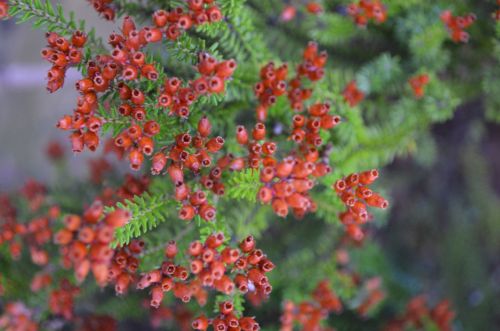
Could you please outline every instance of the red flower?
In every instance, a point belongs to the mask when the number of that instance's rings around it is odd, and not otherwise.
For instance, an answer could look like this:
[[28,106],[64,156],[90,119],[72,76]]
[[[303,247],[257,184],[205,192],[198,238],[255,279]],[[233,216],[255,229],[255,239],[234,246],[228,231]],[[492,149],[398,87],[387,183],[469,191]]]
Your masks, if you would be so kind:
[[410,78],[408,82],[410,85],[416,98],[420,98],[424,96],[425,92],[425,87],[429,82],[429,76],[426,74],[421,74]]
[[444,10],[440,16],[441,20],[447,28],[449,34],[453,41],[457,43],[460,42],[464,43],[468,42],[469,38],[469,34],[464,30],[469,27],[474,23],[476,19],[476,15],[472,13],[462,16],[453,16],[450,10]]
[[360,102],[364,99],[365,95],[364,94],[361,90],[359,90],[357,86],[356,81],[352,81],[348,83],[348,85],[344,88],[343,92],[344,100],[348,103],[350,107],[354,107]]
[[0,19],[2,19],[8,17],[9,7],[9,5],[7,1],[6,0],[2,0],[1,2],[0,0]]
[[385,22],[387,18],[387,10],[385,6],[381,1],[377,0],[360,0],[357,4],[355,3],[350,4],[347,8],[347,12],[349,16],[351,16],[356,24],[361,27],[365,27],[371,19],[378,24]]

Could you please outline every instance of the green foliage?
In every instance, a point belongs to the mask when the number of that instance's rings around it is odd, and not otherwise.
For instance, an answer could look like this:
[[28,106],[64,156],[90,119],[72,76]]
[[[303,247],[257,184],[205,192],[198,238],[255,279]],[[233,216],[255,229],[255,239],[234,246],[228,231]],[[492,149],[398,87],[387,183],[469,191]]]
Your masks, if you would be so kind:
[[[271,236],[261,238],[268,250],[270,259],[274,260],[274,255],[282,261],[277,265],[276,272],[270,273],[270,282],[280,290],[284,291],[284,298],[300,301],[309,298],[311,292],[320,280],[328,279],[334,284],[341,283],[348,280],[340,274],[336,267],[337,262],[333,251],[337,247],[340,234],[337,227],[324,222],[319,222],[319,219],[310,219],[317,222],[313,226],[305,220],[300,222],[290,219],[286,219],[273,224],[272,233],[280,233],[279,240]],[[339,294],[343,297],[349,297],[349,293],[352,289],[350,285],[345,287],[335,287],[336,292],[344,292]],[[296,238],[298,232],[301,238],[315,238],[310,243]]]
[[406,16],[401,16],[397,18],[396,32],[398,40],[402,43],[408,42],[408,46],[412,56],[411,61],[412,66],[416,68],[422,67],[434,70],[438,70],[448,64],[450,55],[448,51],[444,48],[448,35],[446,30],[441,21],[436,19],[440,13],[440,9],[434,6],[430,8],[419,8],[406,12]]
[[140,196],[136,196],[132,201],[128,200],[124,203],[118,203],[116,207],[127,210],[132,213],[132,217],[128,223],[124,226],[119,228],[115,231],[115,239],[113,246],[128,244],[132,238],[136,238],[153,229],[169,219],[176,222],[179,222],[173,215],[179,204],[179,203],[172,198],[165,195],[151,195],[147,193]]
[[379,94],[380,93],[394,90],[395,85],[399,85],[404,79],[401,66],[400,61],[397,57],[393,57],[386,53],[383,53],[371,62],[362,67],[357,73],[355,79],[359,88],[368,94],[373,93]]
[[[331,152],[327,158],[333,169],[332,173],[320,179],[311,195],[319,210],[299,221],[290,216],[283,220],[274,215],[270,206],[261,206],[256,196],[260,187],[259,170],[250,170],[224,173],[225,195],[209,201],[217,208],[217,219],[207,223],[198,216],[188,224],[177,219],[180,203],[172,198],[172,184],[162,176],[154,180],[149,192],[107,209],[122,208],[132,212],[131,222],[116,230],[113,247],[129,243],[133,238],[145,239],[148,249],[142,255],[140,271],[155,269],[163,258],[163,244],[175,239],[183,252],[191,240],[204,240],[214,232],[224,232],[227,244],[234,244],[249,234],[254,235],[273,261],[277,261],[277,270],[269,276],[274,288],[270,324],[277,324],[277,308],[283,298],[297,302],[310,299],[310,293],[319,280],[327,279],[350,311],[356,308],[365,293],[358,293],[352,276],[339,271],[338,262],[334,253],[342,241],[343,227],[337,216],[345,207],[330,187],[334,181],[350,173],[386,166],[398,158],[414,157],[419,165],[430,169],[439,156],[438,147],[430,131],[433,126],[451,119],[458,105],[468,98],[482,98],[486,106],[486,117],[500,123],[500,87],[498,63],[500,59],[500,24],[496,23],[496,37],[482,37],[479,32],[491,32],[494,23],[483,21],[472,37],[470,46],[451,44],[446,28],[439,19],[440,11],[451,6],[464,12],[476,6],[471,2],[401,0],[387,1],[389,19],[383,25],[370,24],[364,29],[357,27],[341,6],[352,1],[324,1],[326,12],[318,16],[300,12],[295,20],[283,23],[278,17],[285,3],[277,0],[218,0],[225,18],[221,22],[199,26],[183,33],[176,41],[165,41],[148,49],[148,62],[154,62],[160,76],[156,83],[139,78],[135,85],[145,92],[148,117],[158,122],[161,128],[157,141],[160,146],[168,146],[180,132],[195,132],[196,124],[203,114],[209,113],[214,133],[226,138],[225,151],[237,154],[243,149],[234,140],[235,125],[252,123],[256,100],[252,88],[259,79],[259,68],[270,60],[278,64],[289,62],[292,77],[307,42],[315,39],[330,55],[323,80],[309,85],[315,90],[307,105],[317,102],[330,102],[334,112],[342,117],[342,124],[321,136]],[[220,60],[235,58],[239,67],[227,84],[225,94],[199,98],[192,106],[189,121],[170,116],[157,106],[156,93],[165,78],[175,75],[187,81],[194,76],[199,53],[205,50]],[[465,256],[468,248],[478,243],[478,237],[468,235],[477,228],[466,223],[466,218],[481,214],[480,227],[492,229],[485,238],[485,250],[491,255],[500,231],[495,227],[494,190],[481,190],[488,182],[480,155],[474,152],[474,145],[466,150],[462,162],[467,173],[479,173],[467,185],[475,197],[470,207],[447,216],[465,223],[454,234],[464,245],[458,250]],[[422,288],[417,280],[390,263],[378,242],[366,242],[362,248],[350,250],[352,263],[361,277],[381,276],[396,310],[400,310],[407,298]],[[10,0],[10,13],[21,23],[31,20],[35,28],[42,28],[69,36],[77,29],[86,30],[85,21],[77,21],[73,13],[65,16],[61,5],[53,6],[50,1],[32,0]],[[279,156],[288,151],[292,143],[286,140],[292,113],[285,95],[269,109],[268,127],[280,145]],[[119,1],[114,2],[118,16],[131,15],[139,22],[146,24],[154,9],[187,5],[183,0]],[[99,107],[98,114],[105,120],[103,131],[115,137],[130,125],[131,121],[116,112],[121,100],[115,91],[101,97],[110,107]],[[450,273],[459,273],[465,264],[467,277],[485,279],[476,260],[455,257],[447,261]],[[344,101],[342,90],[353,79],[367,97],[357,106],[352,108]],[[408,78],[421,73],[429,74],[430,81],[422,98],[416,99],[408,83]],[[91,28],[85,54],[87,59],[100,53],[106,48]],[[218,295],[215,299],[214,313],[221,301],[232,300],[239,316],[244,312],[244,296],[235,294],[231,296]],[[124,318],[132,305],[120,306],[101,301],[98,309]],[[431,212],[420,199],[413,213],[432,217]],[[79,204],[57,192],[53,197],[64,198],[61,206],[73,208]],[[377,228],[387,223],[384,214],[380,213],[368,228]],[[387,312],[382,306],[371,312],[370,319],[384,318]],[[458,303],[469,293],[453,283]],[[27,291],[16,280],[12,288],[12,295]],[[273,134],[279,123],[286,128],[282,139]],[[475,51],[485,56],[484,68],[479,68]],[[444,241],[444,250],[455,250],[455,240]],[[340,316],[333,326],[352,324]],[[138,306],[141,298],[134,297],[133,305]],[[13,269],[1,260],[2,269]],[[434,330],[434,326],[426,322],[425,329]],[[30,303],[42,305],[34,299]],[[484,292],[492,290],[485,285]]]
[[257,203],[254,204],[250,203],[246,200],[242,200],[239,202],[232,200],[218,205],[219,213],[226,215],[225,220],[232,234],[232,239],[234,243],[240,240],[251,234],[258,239],[261,237],[273,222],[279,221],[278,217],[274,215],[268,206],[262,206]]
[[[310,38],[319,42],[323,45],[341,47],[345,45],[349,40],[355,36],[358,31],[352,22],[336,14],[326,13],[320,17],[318,22],[315,18],[310,18],[304,22],[311,25],[311,29],[308,29]],[[318,25],[323,25],[325,29],[318,29],[314,27]]]
[[248,169],[241,171],[239,171],[232,173],[228,181],[228,188],[226,191],[227,198],[239,200],[243,199],[249,202],[256,202],[257,198],[257,194],[259,189],[261,185],[259,178],[259,171],[252,169]]
[[214,41],[214,45],[223,53],[236,59],[241,62],[248,61],[254,65],[267,60],[272,56],[265,44],[262,37],[255,29],[253,17],[251,9],[245,5],[246,0],[221,0],[220,5],[223,14],[226,20],[216,24],[202,25],[197,28],[197,32],[206,38]]

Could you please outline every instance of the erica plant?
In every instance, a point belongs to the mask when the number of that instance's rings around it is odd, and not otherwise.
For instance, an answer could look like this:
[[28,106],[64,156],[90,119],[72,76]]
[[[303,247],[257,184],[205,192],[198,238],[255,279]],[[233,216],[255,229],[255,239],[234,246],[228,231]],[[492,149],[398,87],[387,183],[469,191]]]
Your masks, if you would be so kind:
[[[310,330],[451,330],[455,316],[448,300],[437,304],[396,282],[374,236],[386,217],[391,199],[382,168],[396,157],[419,152],[419,144],[429,138],[429,126],[452,117],[461,97],[457,84],[483,86],[474,82],[456,82],[458,54],[484,30],[493,40],[498,9],[468,13],[472,6],[453,6],[452,1],[322,1],[178,0],[166,1],[88,0],[88,5],[115,30],[105,38],[91,27],[93,22],[77,20],[77,13],[67,13],[63,2],[35,0],[0,0],[0,20],[31,23],[45,33],[46,47],[40,50],[42,60],[48,63],[45,80],[48,99],[64,90],[77,90],[75,103],[63,105],[67,115],[52,118],[57,129],[67,132],[65,141],[51,143],[46,153],[59,171],[60,185],[30,181],[17,192],[2,192],[0,202],[1,330],[127,330],[129,324],[173,330]],[[66,159],[80,159],[83,152],[92,153],[87,180],[73,178]],[[494,106],[498,104],[485,78],[485,91]],[[80,73],[76,82],[67,73],[71,70]]]

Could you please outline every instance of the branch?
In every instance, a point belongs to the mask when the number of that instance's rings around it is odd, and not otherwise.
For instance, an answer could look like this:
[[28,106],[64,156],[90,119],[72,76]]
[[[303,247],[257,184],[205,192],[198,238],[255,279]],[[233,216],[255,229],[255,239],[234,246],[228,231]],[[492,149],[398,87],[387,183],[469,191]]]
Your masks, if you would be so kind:
[[[77,22],[74,17],[74,13],[70,11],[69,19],[65,17],[62,6],[58,3],[55,8],[49,1],[42,2],[42,0],[9,0],[10,8],[9,15],[17,17],[17,23],[23,23],[29,20],[34,20],[33,27],[38,28],[45,25],[49,31],[54,31],[66,35],[70,35],[76,30],[80,30],[85,33],[85,21],[81,20]],[[92,29],[86,33],[88,37],[87,46],[93,48],[98,51],[106,50],[101,38],[95,36],[95,31]]]

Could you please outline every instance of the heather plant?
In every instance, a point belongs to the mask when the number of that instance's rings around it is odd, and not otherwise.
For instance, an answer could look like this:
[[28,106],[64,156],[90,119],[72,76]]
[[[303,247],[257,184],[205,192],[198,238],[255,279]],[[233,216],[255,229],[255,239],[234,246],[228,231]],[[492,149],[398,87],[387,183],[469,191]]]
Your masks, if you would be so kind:
[[[450,300],[430,300],[398,280],[374,237],[384,221],[392,199],[383,168],[399,156],[421,156],[432,147],[430,127],[453,117],[458,105],[471,96],[484,96],[488,120],[499,121],[498,70],[500,30],[498,20],[500,3],[392,0],[330,1],[182,0],[160,1],[88,0],[98,16],[117,27],[106,39],[98,36],[89,21],[80,20],[57,2],[37,0],[0,0],[0,17],[46,31],[46,47],[39,52],[47,64],[46,89],[50,99],[61,89],[75,89],[78,96],[62,118],[54,118],[55,129],[67,132],[67,141],[50,145],[46,153],[58,167],[67,168],[66,159],[87,150],[94,153],[87,180],[68,179],[64,186],[30,181],[17,192],[3,192],[0,201],[1,308],[0,327],[6,330],[126,330],[131,323],[173,330],[326,330],[451,330],[460,328]],[[71,67],[81,74],[75,84],[67,84],[66,73]],[[480,67],[476,53],[488,60]]]

